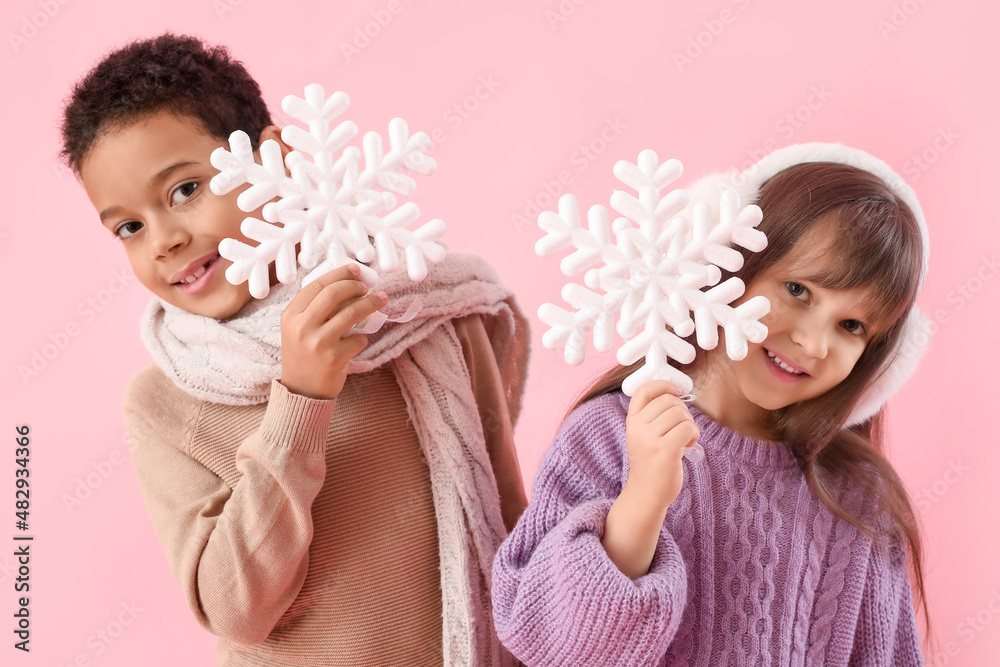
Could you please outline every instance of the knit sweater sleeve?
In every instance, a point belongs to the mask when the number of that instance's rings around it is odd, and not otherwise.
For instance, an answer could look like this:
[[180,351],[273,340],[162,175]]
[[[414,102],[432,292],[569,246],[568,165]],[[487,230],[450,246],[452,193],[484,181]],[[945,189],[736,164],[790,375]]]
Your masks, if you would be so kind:
[[853,648],[849,663],[850,667],[915,667],[924,665],[920,647],[920,638],[916,623],[905,550],[901,544],[895,544],[890,547],[874,544],[866,576]]
[[263,641],[295,598],[305,578],[313,529],[311,506],[324,481],[326,438],[335,403],[296,396],[275,380],[261,425],[238,446],[235,465],[241,476],[233,488],[187,453],[191,427],[198,415],[180,412],[165,399],[134,381],[126,395],[125,418],[135,470],[147,510],[173,572],[198,622],[215,635],[247,646]]
[[649,573],[633,580],[621,572],[608,557],[601,543],[607,513],[622,487],[625,461],[624,438],[625,413],[620,396],[613,395],[597,398],[572,413],[543,459],[534,482],[529,506],[496,556],[493,573],[494,616],[500,640],[529,667],[548,665],[651,665],[662,659],[679,626],[686,599],[687,582],[685,566],[676,543],[664,527],[661,532]]

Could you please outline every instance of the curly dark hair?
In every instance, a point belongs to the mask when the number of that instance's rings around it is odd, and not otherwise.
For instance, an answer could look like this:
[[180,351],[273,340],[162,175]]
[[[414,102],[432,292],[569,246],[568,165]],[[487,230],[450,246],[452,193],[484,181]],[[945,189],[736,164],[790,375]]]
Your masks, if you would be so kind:
[[225,47],[207,45],[197,38],[167,33],[150,39],[133,42],[109,54],[83,77],[75,86],[65,105],[62,127],[63,148],[60,156],[78,176],[84,156],[98,138],[109,129],[122,126],[164,110],[194,118],[214,137],[225,139],[235,130],[247,131],[255,151],[260,133],[272,120],[258,85],[240,62],[232,58]]

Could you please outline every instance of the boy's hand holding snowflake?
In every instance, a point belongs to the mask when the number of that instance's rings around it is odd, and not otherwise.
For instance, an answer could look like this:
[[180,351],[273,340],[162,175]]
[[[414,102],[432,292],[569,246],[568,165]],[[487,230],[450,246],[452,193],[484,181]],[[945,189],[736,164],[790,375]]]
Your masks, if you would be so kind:
[[286,114],[308,126],[308,130],[291,124],[282,130],[281,139],[293,149],[283,158],[277,142],[267,140],[260,145],[260,163],[256,163],[248,136],[240,130],[230,136],[230,151],[220,147],[211,155],[211,163],[222,172],[211,181],[212,192],[222,195],[247,182],[251,185],[236,200],[244,212],[263,206],[263,220],[247,217],[241,227],[242,234],[258,243],[254,247],[233,239],[225,239],[219,246],[220,255],[233,262],[225,274],[233,285],[248,281],[251,295],[261,299],[269,293],[269,268],[273,261],[278,280],[286,285],[295,281],[300,267],[313,270],[302,280],[304,285],[348,262],[358,267],[362,281],[374,288],[380,272],[392,272],[404,264],[411,279],[419,282],[427,275],[427,264],[443,261],[446,250],[436,242],[445,230],[444,222],[434,219],[413,230],[408,228],[419,216],[418,206],[410,201],[397,207],[396,194],[411,195],[417,185],[402,169],[426,175],[436,170],[435,160],[424,154],[431,142],[423,131],[410,136],[405,121],[396,117],[389,124],[390,152],[384,152],[380,134],[368,131],[363,140],[364,169],[361,168],[362,150],[347,146],[359,131],[353,122],[343,121],[332,128],[331,122],[349,107],[349,97],[341,91],[327,98],[319,84],[307,86],[304,99],[289,95],[281,105]]
[[364,334],[347,336],[348,331],[387,304],[387,298],[383,292],[369,292],[367,285],[360,280],[360,270],[352,263],[321,276],[297,293],[283,311],[281,319],[282,371],[281,382],[290,392],[316,399],[332,399],[338,396],[344,385],[351,360],[364,349],[368,339]]

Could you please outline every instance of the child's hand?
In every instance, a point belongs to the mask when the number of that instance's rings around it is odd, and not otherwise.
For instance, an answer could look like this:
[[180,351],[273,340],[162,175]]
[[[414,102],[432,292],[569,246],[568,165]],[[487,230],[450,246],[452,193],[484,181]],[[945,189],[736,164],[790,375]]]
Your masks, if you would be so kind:
[[320,277],[303,288],[286,307],[281,318],[282,362],[282,383],[290,392],[317,399],[331,399],[339,395],[345,382],[350,361],[367,346],[367,336],[360,334],[343,337],[346,332],[387,303],[387,298],[383,292],[368,294],[368,287],[359,278],[360,270],[352,264],[339,267]]
[[626,486],[631,488],[637,498],[645,498],[657,510],[665,510],[679,495],[683,481],[682,459],[685,449],[697,442],[700,432],[691,414],[671,383],[663,380],[654,380],[641,385],[632,398],[626,420],[626,444],[630,471]]
[[685,448],[697,442],[700,432],[685,404],[676,394],[676,389],[667,381],[657,380],[642,384],[632,397],[626,419],[626,446],[629,464],[629,476],[619,496],[614,502],[607,515],[602,543],[610,559],[627,576],[635,578],[647,573],[654,555],[659,535],[669,506],[679,494],[683,483],[682,459]]

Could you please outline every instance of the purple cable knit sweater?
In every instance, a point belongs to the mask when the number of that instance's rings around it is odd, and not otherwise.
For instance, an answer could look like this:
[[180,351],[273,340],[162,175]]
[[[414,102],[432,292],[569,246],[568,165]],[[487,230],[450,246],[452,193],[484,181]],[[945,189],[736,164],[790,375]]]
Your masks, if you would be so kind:
[[[619,392],[594,399],[571,414],[544,458],[535,479],[529,507],[496,555],[493,573],[494,616],[500,640],[529,667],[553,665],[675,665],[908,666],[923,665],[903,547],[874,544],[846,522],[832,515],[810,492],[791,452],[784,444],[750,438],[712,422],[693,406],[689,407],[700,428],[706,458],[696,465],[684,460],[684,489],[669,509],[649,573],[632,581],[609,560],[600,542],[607,513],[627,477],[625,421],[629,399]],[[845,504],[850,512],[861,511],[861,501],[854,493]]]

